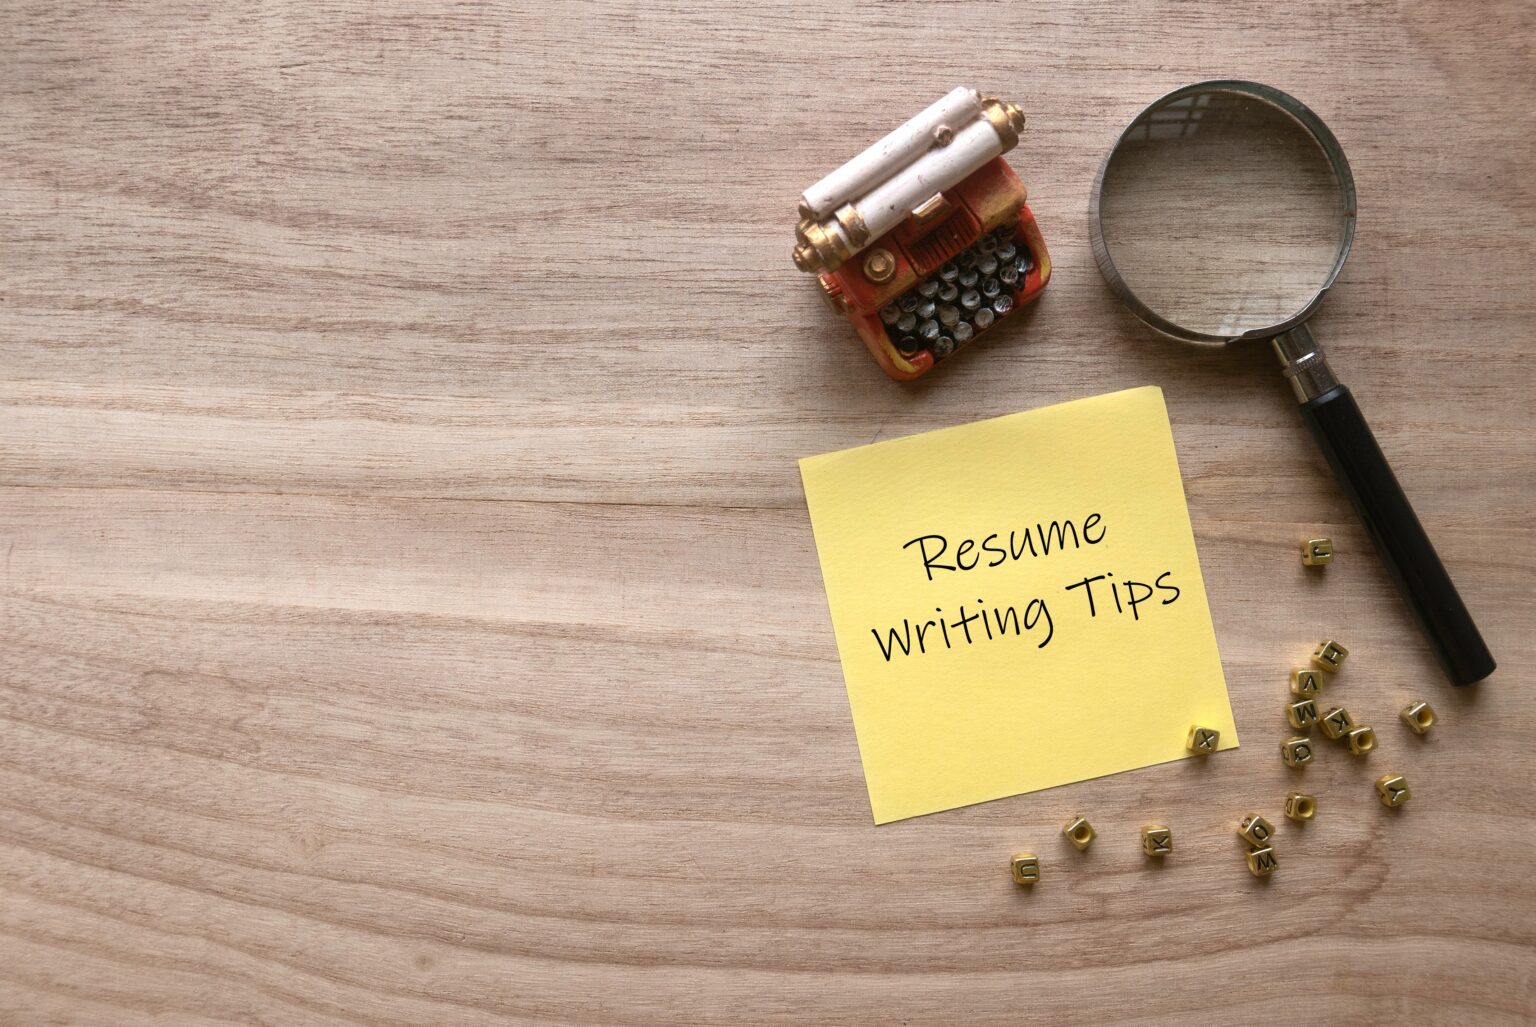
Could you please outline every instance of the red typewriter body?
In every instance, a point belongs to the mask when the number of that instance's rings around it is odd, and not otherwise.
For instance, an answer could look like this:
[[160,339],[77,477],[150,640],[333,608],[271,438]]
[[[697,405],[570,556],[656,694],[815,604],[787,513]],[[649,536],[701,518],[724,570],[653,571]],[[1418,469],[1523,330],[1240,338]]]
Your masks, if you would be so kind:
[[1027,204],[1027,189],[1001,155],[1016,144],[1025,119],[1015,106],[959,87],[809,189],[802,197],[794,263],[802,270],[815,273],[824,296],[835,311],[846,316],[883,370],[898,381],[916,379],[971,345],[1039,295],[1049,280],[1052,266],[1041,232]]

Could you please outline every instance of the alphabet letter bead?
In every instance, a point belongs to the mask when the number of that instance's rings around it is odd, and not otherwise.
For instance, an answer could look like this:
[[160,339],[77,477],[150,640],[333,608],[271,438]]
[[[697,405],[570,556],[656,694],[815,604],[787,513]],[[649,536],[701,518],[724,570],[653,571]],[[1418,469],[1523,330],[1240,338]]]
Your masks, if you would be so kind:
[[1436,721],[1436,715],[1432,707],[1427,702],[1415,701],[1405,708],[1401,714],[1402,721],[1415,733],[1422,735],[1427,733]]
[[1350,731],[1344,736],[1351,753],[1358,756],[1366,755],[1376,747],[1376,737],[1373,730],[1368,726],[1361,726]]
[[1150,826],[1144,826],[1141,833],[1143,848],[1146,855],[1160,857],[1173,852],[1171,829],[1165,826]]
[[1320,690],[1322,682],[1322,677],[1320,672],[1313,669],[1297,668],[1291,672],[1290,681],[1291,693],[1299,698],[1314,698]]
[[1249,851],[1246,857],[1249,869],[1254,876],[1259,877],[1267,876],[1275,872],[1279,867],[1272,847],[1264,847]]
[[1349,651],[1341,645],[1331,640],[1326,640],[1317,647],[1312,656],[1313,663],[1320,669],[1331,672],[1339,670]]
[[1331,740],[1336,740],[1345,736],[1357,726],[1352,717],[1344,707],[1333,707],[1321,717],[1320,725],[1325,736]]
[[1208,755],[1217,751],[1220,737],[1219,730],[1193,725],[1190,729],[1186,744],[1187,749],[1191,752],[1200,755]]
[[1283,758],[1287,765],[1293,768],[1300,768],[1314,759],[1314,753],[1308,738],[1297,736],[1286,739],[1281,746]]
[[1284,810],[1287,817],[1291,820],[1301,822],[1313,819],[1316,812],[1316,800],[1314,796],[1303,793],[1290,793],[1286,798]]
[[1262,848],[1268,845],[1274,832],[1273,824],[1261,815],[1255,814],[1250,814],[1240,822],[1237,833],[1253,847]]
[[1095,832],[1087,820],[1080,816],[1076,816],[1063,827],[1063,833],[1078,850],[1086,850],[1095,838]]
[[1403,776],[1395,774],[1389,774],[1376,779],[1375,786],[1383,805],[1390,807],[1398,807],[1410,800],[1413,796],[1407,782]]
[[1302,562],[1307,566],[1324,566],[1332,562],[1333,556],[1333,548],[1331,540],[1327,538],[1305,540],[1302,545]]
[[1317,706],[1314,700],[1308,698],[1289,703],[1286,707],[1286,717],[1291,726],[1298,730],[1306,730],[1312,725],[1318,722],[1319,716]]
[[1038,858],[1034,853],[1020,853],[1013,856],[1011,862],[1011,870],[1014,883],[1021,885],[1032,885],[1038,881],[1040,876],[1040,868]]

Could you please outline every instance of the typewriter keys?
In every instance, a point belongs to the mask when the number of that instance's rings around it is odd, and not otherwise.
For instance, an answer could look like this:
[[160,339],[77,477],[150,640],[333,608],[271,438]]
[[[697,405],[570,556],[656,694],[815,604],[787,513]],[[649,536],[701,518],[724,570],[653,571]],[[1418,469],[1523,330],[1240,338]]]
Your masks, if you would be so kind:
[[1027,241],[1015,222],[981,234],[975,243],[938,267],[932,274],[916,279],[905,291],[876,311],[876,319],[888,330],[891,343],[898,354],[910,361],[919,357],[937,363],[973,341],[977,336],[1001,321],[1040,290],[1040,281],[1027,278],[1034,265]]
[[[880,319],[903,334],[894,340],[898,351],[908,358],[926,349],[936,361],[944,358],[1011,313],[1017,305],[1016,295],[1031,264],[1024,242],[1007,226],[982,235],[975,245],[961,253],[930,276],[921,280],[907,293],[880,311]],[[908,318],[915,318],[915,332],[906,327]]]

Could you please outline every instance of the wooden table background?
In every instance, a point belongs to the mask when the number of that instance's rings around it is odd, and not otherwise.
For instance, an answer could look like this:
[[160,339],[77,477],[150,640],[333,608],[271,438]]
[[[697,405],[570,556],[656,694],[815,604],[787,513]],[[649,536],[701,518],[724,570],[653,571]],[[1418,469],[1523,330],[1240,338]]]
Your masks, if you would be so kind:
[[[6,1023],[790,1023],[1529,1022],[1536,1014],[1536,760],[1533,756],[1536,230],[1536,29],[1529,3],[951,3],[684,5],[142,2],[83,4],[5,0],[0,44],[0,1018]],[[801,456],[1150,382],[1166,391],[1243,747],[1211,762],[1151,769],[883,827],[872,826],[795,461]],[[1299,94],[1332,125],[1354,163],[1362,216],[1354,255],[1314,327],[1364,407],[1502,665],[1483,687],[1455,693],[1443,681],[1304,430],[1266,350],[1204,354],[1155,339],[1114,306],[1090,261],[1084,221],[1092,174],[1114,134],[1147,99],[1186,80],[1253,77]],[[797,193],[860,145],[962,81],[1020,101],[1031,121],[1015,155],[1057,266],[1039,307],[921,385],[889,383],[788,261]],[[1337,695],[1382,733],[1367,767],[1330,749],[1299,779],[1277,759],[1285,671],[1325,632],[1354,652]],[[1315,824],[1281,827],[1282,872],[1267,885],[1248,876],[1232,826],[1251,807],[1272,814],[1297,779],[1322,797]],[[1179,851],[1165,868],[1144,866],[1134,832],[1154,816],[1174,824]],[[1370,780],[1387,769],[1408,774],[1417,798],[1397,816],[1377,806]],[[1009,883],[1005,859],[1018,846],[1042,852],[1046,880],[1029,894]],[[1325,574],[1303,573],[1298,538],[1332,535],[1341,555]],[[1438,706],[1443,723],[1421,742],[1394,715],[1419,696]],[[1080,859],[1057,833],[1074,810],[1099,824],[1100,842]]]

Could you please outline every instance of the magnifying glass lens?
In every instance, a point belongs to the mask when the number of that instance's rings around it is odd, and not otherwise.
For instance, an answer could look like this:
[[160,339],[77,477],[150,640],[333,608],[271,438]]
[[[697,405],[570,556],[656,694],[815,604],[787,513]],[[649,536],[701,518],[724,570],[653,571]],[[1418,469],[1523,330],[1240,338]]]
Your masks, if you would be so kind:
[[1307,422],[1422,627],[1448,676],[1458,686],[1480,681],[1492,674],[1496,664],[1351,394],[1335,377],[1305,322],[1333,283],[1354,239],[1353,178],[1336,138],[1313,112],[1294,97],[1259,83],[1224,80],[1196,83],[1168,94],[1138,115],[1114,146],[1091,195],[1090,230],[1095,258],[1113,293],[1142,321],[1177,340],[1218,345],[1237,338],[1270,339]]
[[1256,97],[1215,89],[1175,98],[1147,109],[1130,127],[1104,168],[1098,208],[1103,244],[1125,284],[1151,312],[1187,332],[1231,338],[1277,326],[1300,313],[1328,283],[1348,239],[1344,189],[1316,136],[1287,112]]

